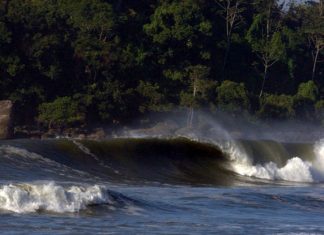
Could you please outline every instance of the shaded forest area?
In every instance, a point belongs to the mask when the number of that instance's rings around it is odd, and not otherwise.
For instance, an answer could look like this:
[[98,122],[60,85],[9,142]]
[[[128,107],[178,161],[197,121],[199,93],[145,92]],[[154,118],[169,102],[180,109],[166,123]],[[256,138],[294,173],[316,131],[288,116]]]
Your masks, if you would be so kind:
[[236,116],[243,116],[248,113],[261,119],[296,120],[301,119],[324,124],[324,1],[309,1],[299,4],[291,2],[286,6],[273,0],[85,0],[2,0],[0,7],[0,99],[10,99],[15,103],[16,125],[31,125],[40,124],[49,128],[72,126],[93,123],[122,125],[143,117],[149,113],[165,113],[179,109],[188,110],[188,126],[192,123],[195,110],[200,109],[212,113],[222,110]]

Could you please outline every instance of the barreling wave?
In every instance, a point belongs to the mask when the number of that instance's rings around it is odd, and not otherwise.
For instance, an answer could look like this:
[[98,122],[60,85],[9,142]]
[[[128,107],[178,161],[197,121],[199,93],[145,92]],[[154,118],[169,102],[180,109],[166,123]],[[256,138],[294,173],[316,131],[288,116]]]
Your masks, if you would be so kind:
[[171,184],[187,184],[202,185],[206,184],[221,185],[230,185],[238,183],[261,182],[257,179],[274,181],[321,182],[323,178],[324,168],[324,139],[313,144],[307,143],[281,143],[273,141],[259,140],[202,140],[177,137],[175,138],[122,138],[99,141],[61,139],[57,140],[18,140],[4,141],[0,147],[0,174],[2,181],[40,180],[78,181],[83,182],[96,181],[120,183],[129,182],[137,183],[152,182]]

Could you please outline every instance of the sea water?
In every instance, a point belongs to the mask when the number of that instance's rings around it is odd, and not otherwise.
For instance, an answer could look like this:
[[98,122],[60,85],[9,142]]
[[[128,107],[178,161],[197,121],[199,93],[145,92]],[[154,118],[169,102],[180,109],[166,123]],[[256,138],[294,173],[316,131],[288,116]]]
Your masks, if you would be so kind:
[[[286,150],[281,157],[285,161],[277,162],[270,157],[263,162],[258,162],[248,153],[246,144],[239,146],[233,142],[222,145],[218,143],[208,144],[185,140],[128,140],[108,140],[104,142],[78,142],[67,140],[42,141],[38,140],[14,140],[1,142],[0,151],[0,234],[324,234],[324,188],[322,182],[324,142],[320,140],[306,145],[312,150],[308,156],[292,156],[284,143],[279,145]],[[213,156],[222,152],[225,156],[215,156],[215,163]],[[229,164],[221,164],[224,160]],[[268,146],[262,141],[262,146]],[[253,144],[260,146],[260,142]]]

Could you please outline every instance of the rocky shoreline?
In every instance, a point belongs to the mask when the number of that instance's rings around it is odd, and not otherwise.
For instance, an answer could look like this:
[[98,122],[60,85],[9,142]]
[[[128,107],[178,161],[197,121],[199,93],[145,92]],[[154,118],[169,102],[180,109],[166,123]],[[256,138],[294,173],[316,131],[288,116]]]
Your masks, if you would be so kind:
[[14,133],[13,138],[16,139],[28,138],[29,139],[45,139],[62,138],[85,139],[89,139],[96,140],[105,139],[111,137],[112,133],[111,131],[106,130],[103,128],[84,128],[80,127],[74,128],[58,129],[54,129],[44,130],[33,127],[25,126],[14,127]]
[[122,138],[128,137],[126,138],[169,137],[185,137],[194,139],[207,138],[222,138],[254,140],[272,140],[282,142],[315,142],[324,139],[324,128],[310,129],[306,132],[305,128],[301,129],[276,129],[267,128],[253,129],[248,131],[240,129],[225,129],[216,127],[200,128],[192,128],[180,126],[176,123],[172,122],[159,122],[149,127],[133,128],[125,126],[117,128],[99,127],[95,127],[91,128],[87,127],[81,127],[61,129],[57,129],[43,130],[26,126],[14,128],[14,134],[12,138],[19,139],[23,138],[34,139],[51,139],[64,138],[84,140],[102,140],[121,137]]
[[95,140],[99,140],[117,137],[120,136],[136,137],[151,136],[171,136],[180,131],[186,128],[181,128],[174,122],[166,121],[168,122],[160,122],[154,125],[149,127],[145,126],[136,128],[132,128],[127,126],[117,127],[102,127],[98,126],[94,127],[88,127],[84,126],[55,129],[50,129],[48,130],[40,128],[36,126],[18,126],[14,128],[13,133],[14,133],[11,138],[18,139],[26,138],[31,139],[42,139],[65,138],[82,139]]
[[317,141],[324,138],[324,128],[310,123],[292,123],[286,122],[278,123],[274,122],[270,124],[260,123],[245,122],[239,119],[234,119],[226,115],[223,119],[218,115],[219,120],[207,119],[201,121],[193,128],[187,127],[185,122],[177,121],[177,118],[170,118],[159,122],[143,123],[133,126],[108,126],[99,124],[91,126],[82,126],[51,129],[46,129],[41,126],[13,126],[12,102],[8,100],[0,101],[0,139],[42,139],[65,138],[97,140],[119,137],[166,137],[185,136],[189,138],[195,138],[198,136],[208,136],[212,138],[217,136],[222,138],[228,136],[233,139],[259,139],[289,142]]

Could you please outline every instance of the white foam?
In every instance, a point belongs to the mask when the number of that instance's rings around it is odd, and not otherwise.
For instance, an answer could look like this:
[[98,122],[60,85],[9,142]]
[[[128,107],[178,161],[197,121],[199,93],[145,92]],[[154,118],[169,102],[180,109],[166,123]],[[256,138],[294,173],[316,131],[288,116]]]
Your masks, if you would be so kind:
[[2,157],[11,157],[12,154],[19,156],[23,158],[36,160],[40,160],[45,161],[52,162],[51,160],[44,158],[40,155],[32,152],[29,152],[28,150],[12,146],[8,145],[2,145],[1,147],[0,145],[0,150]]
[[257,177],[258,178],[272,180],[282,180],[298,182],[312,182],[313,178],[310,169],[312,163],[304,162],[301,158],[295,157],[288,160],[285,166],[281,168],[277,166],[277,164],[270,162],[263,165],[248,165],[238,164],[234,162],[232,165],[235,171],[236,172],[241,175]]
[[64,213],[68,212],[73,213],[85,209],[88,205],[99,204],[114,204],[114,201],[105,187],[99,186],[97,185],[85,187],[81,186],[71,186],[66,188],[62,186],[57,185],[53,182],[38,184],[19,184],[15,185],[11,184],[0,187],[0,210],[4,210],[19,213],[28,213],[40,211],[47,211],[59,213]]
[[324,138],[315,144],[314,148],[315,158],[312,162],[304,161],[298,157],[294,157],[288,160],[285,166],[280,168],[277,164],[273,162],[269,162],[263,165],[253,165],[244,150],[238,146],[235,146],[235,142],[231,142],[231,148],[222,148],[231,156],[232,164],[232,169],[237,173],[241,175],[271,180],[281,180],[299,182],[308,182],[321,181],[324,176]]
[[315,158],[314,163],[314,167],[317,171],[319,173],[323,175],[324,175],[324,139],[320,140],[321,141],[316,142],[314,149]]

